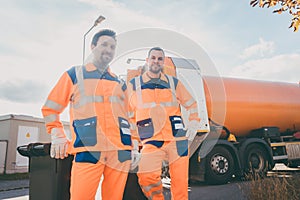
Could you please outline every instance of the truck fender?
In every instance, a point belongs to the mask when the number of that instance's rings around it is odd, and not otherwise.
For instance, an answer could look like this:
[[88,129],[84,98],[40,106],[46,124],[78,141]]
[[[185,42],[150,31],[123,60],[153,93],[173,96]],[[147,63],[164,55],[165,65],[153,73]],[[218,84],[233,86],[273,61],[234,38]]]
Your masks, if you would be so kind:
[[[254,143],[258,144],[262,146],[266,149],[270,164],[272,165],[270,166],[274,166],[275,163],[274,162],[272,154],[272,150],[270,146],[265,140],[258,138],[247,138],[247,139],[241,142],[239,146],[239,154],[240,160],[243,160],[244,155],[247,148],[250,144],[254,144]],[[242,169],[244,169],[246,167],[244,162],[241,162]]]

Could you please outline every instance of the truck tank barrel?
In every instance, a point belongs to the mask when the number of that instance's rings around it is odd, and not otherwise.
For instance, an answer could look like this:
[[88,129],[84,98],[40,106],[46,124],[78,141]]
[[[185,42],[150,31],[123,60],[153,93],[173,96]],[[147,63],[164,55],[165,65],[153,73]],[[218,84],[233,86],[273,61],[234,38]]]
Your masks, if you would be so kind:
[[[224,105],[224,126],[228,128],[232,133],[239,137],[248,135],[251,130],[267,126],[275,126],[279,128],[281,133],[288,130],[295,131],[300,131],[300,88],[299,84],[276,82],[261,81],[255,80],[231,78],[227,78],[207,76],[203,76],[209,118],[212,116],[215,108],[220,105]],[[220,86],[224,94],[222,98],[214,98],[216,92],[220,91]],[[222,119],[221,122],[212,117],[213,120],[222,124]]]

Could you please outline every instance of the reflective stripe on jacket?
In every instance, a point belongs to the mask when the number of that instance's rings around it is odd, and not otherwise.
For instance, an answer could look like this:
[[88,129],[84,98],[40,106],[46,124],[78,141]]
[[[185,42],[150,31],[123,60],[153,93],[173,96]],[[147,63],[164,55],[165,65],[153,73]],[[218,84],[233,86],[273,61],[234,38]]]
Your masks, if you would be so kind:
[[50,93],[46,102],[42,110],[46,125],[47,131],[49,134],[53,128],[58,128],[62,126],[59,116],[66,106],[70,105],[70,128],[72,136],[72,144],[69,151],[71,153],[86,151],[100,151],[122,149],[131,149],[131,137],[130,126],[127,115],[127,109],[126,84],[118,79],[115,75],[111,73],[109,69],[105,73],[101,74],[93,64],[88,64],[84,67],[76,66],[65,72]]

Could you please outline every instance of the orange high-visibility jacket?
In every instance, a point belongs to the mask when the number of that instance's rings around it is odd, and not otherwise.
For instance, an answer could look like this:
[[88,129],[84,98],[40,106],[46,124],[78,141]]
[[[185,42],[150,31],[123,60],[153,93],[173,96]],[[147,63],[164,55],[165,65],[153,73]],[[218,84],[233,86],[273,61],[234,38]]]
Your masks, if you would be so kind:
[[87,64],[85,67],[79,66],[73,67],[64,73],[49,95],[45,104],[42,108],[42,112],[44,117],[48,134],[54,132],[54,128],[63,128],[59,116],[66,106],[70,105],[70,127],[72,138],[71,144],[69,148],[69,153],[73,153],[85,151],[103,151],[120,149],[127,150],[131,149],[131,138],[130,125],[128,121],[126,89],[128,88],[125,83],[117,78],[109,69],[105,73],[101,74],[93,64]]
[[175,77],[161,73],[159,79],[154,82],[149,76],[147,71],[142,75],[131,79],[128,85],[129,103],[130,111],[134,113],[132,117],[135,122],[140,139],[144,142],[151,140],[157,140],[170,141],[176,139],[182,139],[185,135],[184,127],[181,115],[180,104],[189,111],[188,121],[195,120],[200,121],[197,108],[197,103],[182,83]]

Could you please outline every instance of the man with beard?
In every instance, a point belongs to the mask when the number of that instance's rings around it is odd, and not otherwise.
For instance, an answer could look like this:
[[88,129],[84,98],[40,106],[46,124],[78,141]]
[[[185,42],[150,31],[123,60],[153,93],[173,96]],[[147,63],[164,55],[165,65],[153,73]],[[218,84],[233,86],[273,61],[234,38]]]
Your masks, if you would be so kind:
[[[103,174],[103,180],[101,188],[102,194],[102,199],[106,200],[111,199],[122,199],[125,186],[131,158],[136,161],[137,151],[132,151],[132,146],[130,125],[127,119],[128,113],[127,107],[126,84],[110,71],[109,64],[114,57],[116,46],[116,34],[113,30],[104,29],[95,34],[92,40],[91,46],[93,59],[83,66],[76,66],[71,68],[63,74],[49,95],[46,102],[42,108],[42,112],[45,120],[47,131],[51,136],[51,144],[50,157],[58,159],[63,159],[70,154],[74,155],[71,173],[70,194],[70,200],[94,200],[100,180]],[[59,116],[70,103],[70,128],[72,136],[71,141],[67,139],[61,122]]]
[[[163,68],[165,56],[163,49],[155,47],[149,50],[147,60],[148,70],[143,74],[130,80],[128,88],[129,106],[133,114],[131,120],[136,124],[138,135],[143,147],[141,151],[142,155],[139,165],[138,173],[139,183],[145,195],[149,199],[164,199],[162,188],[161,174],[162,160],[168,160],[171,179],[171,191],[172,199],[184,200],[188,200],[188,165],[189,161],[188,150],[188,140],[193,140],[197,132],[197,128],[200,120],[198,116],[197,103],[181,82],[176,78],[163,73]],[[189,113],[187,127],[187,132],[181,116],[180,105],[186,108]]]

